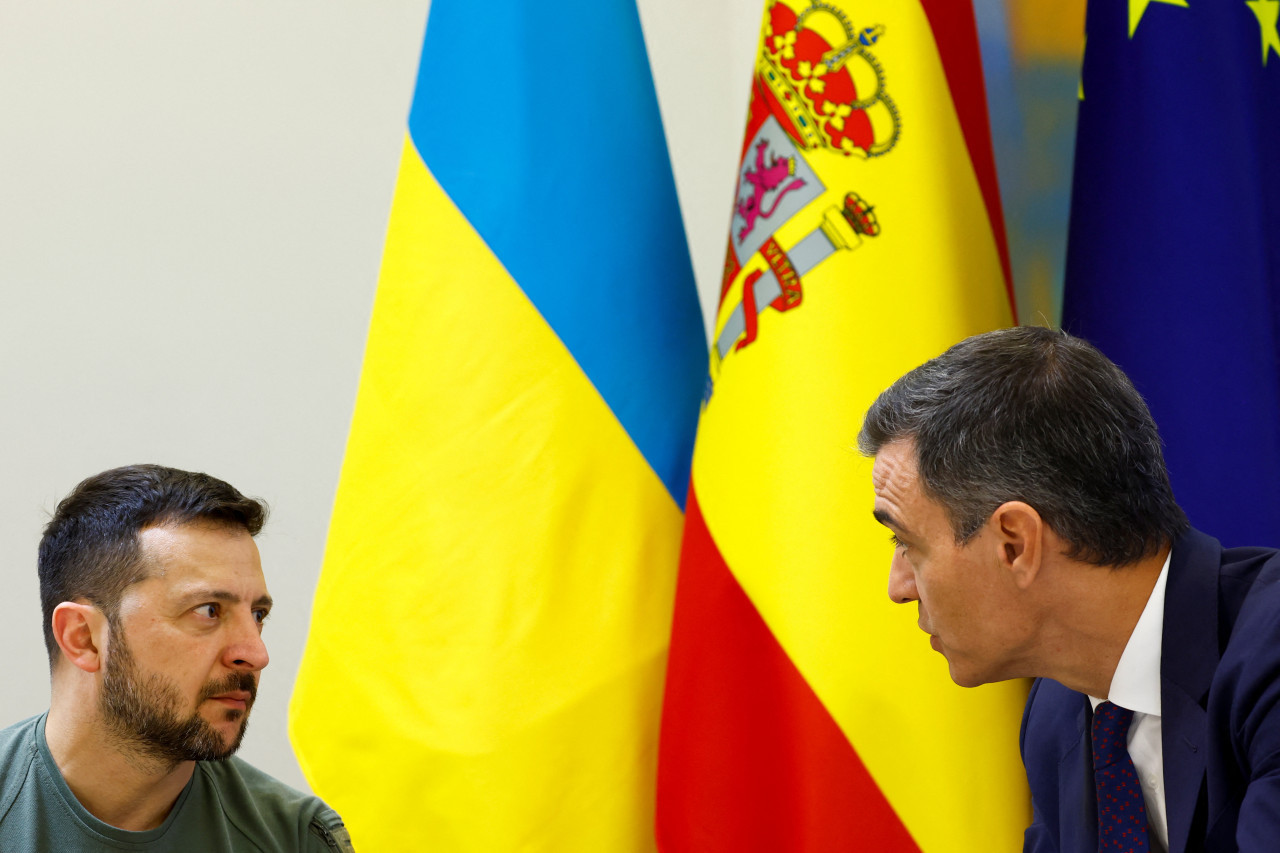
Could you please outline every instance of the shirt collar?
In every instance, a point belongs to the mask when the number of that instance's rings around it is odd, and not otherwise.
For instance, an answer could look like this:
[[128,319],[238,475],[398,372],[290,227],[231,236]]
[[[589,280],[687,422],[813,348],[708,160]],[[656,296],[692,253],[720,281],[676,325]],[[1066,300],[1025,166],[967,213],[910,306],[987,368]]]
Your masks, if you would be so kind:
[[[1142,613],[1131,634],[1115,670],[1106,701],[1138,713],[1159,716],[1161,712],[1161,692],[1160,669],[1166,584],[1172,553],[1166,559]],[[1090,696],[1091,705],[1095,708],[1104,700]]]

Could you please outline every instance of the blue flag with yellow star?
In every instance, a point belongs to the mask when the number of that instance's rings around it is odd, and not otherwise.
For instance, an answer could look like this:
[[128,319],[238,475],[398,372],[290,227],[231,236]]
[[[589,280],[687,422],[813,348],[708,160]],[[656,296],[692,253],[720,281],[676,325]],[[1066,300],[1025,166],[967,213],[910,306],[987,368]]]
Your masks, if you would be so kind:
[[1280,36],[1277,32],[1280,0],[1132,0],[1128,3],[1091,2],[1088,7],[1062,327],[1093,342],[1128,373],[1149,404],[1162,435],[1174,492],[1193,524],[1228,544],[1280,545]]

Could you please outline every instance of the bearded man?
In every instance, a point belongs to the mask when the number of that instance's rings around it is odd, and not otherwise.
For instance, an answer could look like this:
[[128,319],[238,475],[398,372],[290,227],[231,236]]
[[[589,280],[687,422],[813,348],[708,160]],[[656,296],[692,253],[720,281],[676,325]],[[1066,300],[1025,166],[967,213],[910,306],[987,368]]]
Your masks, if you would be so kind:
[[351,851],[350,839],[338,815],[315,797],[301,794],[231,755],[240,745],[268,655],[261,632],[271,607],[254,538],[265,521],[265,506],[214,477],[151,464],[112,469],[83,481],[58,506],[42,537],[38,561],[45,641],[53,677],[50,711],[0,731],[0,850],[45,851],[242,851]]

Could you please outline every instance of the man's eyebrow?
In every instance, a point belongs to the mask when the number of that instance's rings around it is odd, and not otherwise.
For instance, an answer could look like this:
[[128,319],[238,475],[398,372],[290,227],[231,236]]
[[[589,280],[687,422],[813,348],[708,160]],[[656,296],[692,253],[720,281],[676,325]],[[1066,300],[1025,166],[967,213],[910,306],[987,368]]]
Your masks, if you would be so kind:
[[[211,589],[198,589],[181,596],[181,602],[193,602],[213,600],[230,604],[239,604],[242,600],[240,596],[230,591]],[[253,606],[269,608],[273,606],[273,601],[270,596],[265,594],[254,600]]]
[[897,531],[905,531],[905,529],[888,511],[878,508],[873,510],[873,516],[882,525],[892,528]]

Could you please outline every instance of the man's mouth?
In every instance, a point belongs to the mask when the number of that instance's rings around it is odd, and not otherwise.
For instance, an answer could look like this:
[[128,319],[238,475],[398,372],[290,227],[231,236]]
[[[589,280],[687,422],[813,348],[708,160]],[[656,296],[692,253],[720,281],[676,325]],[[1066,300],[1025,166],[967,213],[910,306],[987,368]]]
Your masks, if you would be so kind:
[[941,642],[939,637],[923,624],[923,619],[917,622],[918,628],[929,636],[930,644],[931,648],[937,652],[942,653]]
[[211,700],[222,704],[229,709],[246,710],[253,697],[249,691],[231,691],[226,693],[221,694],[210,697]]
[[202,694],[205,699],[217,703],[229,710],[247,711],[253,704],[256,697],[257,687],[256,679],[249,673],[235,673],[215,683],[208,684]]

